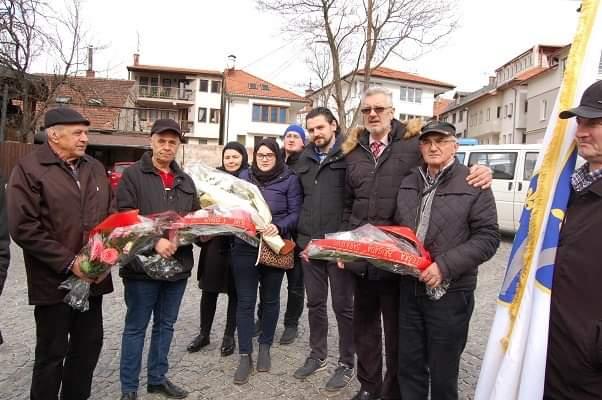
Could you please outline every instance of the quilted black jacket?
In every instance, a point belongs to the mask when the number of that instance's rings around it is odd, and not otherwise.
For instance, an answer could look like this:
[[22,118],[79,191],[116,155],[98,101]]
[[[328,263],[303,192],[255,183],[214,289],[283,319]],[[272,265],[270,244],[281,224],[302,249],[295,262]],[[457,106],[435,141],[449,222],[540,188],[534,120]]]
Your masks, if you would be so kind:
[[[424,241],[424,245],[440,268],[444,280],[451,280],[449,291],[460,290],[474,290],[476,286],[478,266],[489,259],[495,254],[500,242],[495,201],[491,189],[484,190],[468,185],[465,180],[470,170],[456,161],[444,174],[433,199],[428,230]],[[399,189],[397,201],[396,223],[416,229],[421,199],[424,182],[417,167],[403,180]],[[417,293],[424,293],[424,285],[416,280]]]

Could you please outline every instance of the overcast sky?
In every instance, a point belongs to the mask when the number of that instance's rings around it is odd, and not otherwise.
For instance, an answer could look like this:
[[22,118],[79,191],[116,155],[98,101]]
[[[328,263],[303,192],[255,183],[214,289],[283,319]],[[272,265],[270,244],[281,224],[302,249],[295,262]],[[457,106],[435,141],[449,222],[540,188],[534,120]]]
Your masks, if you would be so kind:
[[[214,1],[176,0],[84,0],[82,8],[89,42],[106,46],[95,53],[94,67],[102,77],[127,78],[126,66],[132,64],[132,55],[137,47],[137,37],[140,38],[140,63],[223,70],[228,54],[237,55],[237,67],[299,93],[307,86],[310,76],[304,61],[302,42],[285,40],[280,32],[284,20],[276,15],[258,12],[254,0],[218,0]],[[577,0],[459,0],[459,29],[436,49],[412,63],[392,58],[384,65],[454,84],[459,90],[475,90],[487,82],[487,78],[497,67],[536,44],[564,45],[571,42],[579,15],[575,11],[579,4]]]

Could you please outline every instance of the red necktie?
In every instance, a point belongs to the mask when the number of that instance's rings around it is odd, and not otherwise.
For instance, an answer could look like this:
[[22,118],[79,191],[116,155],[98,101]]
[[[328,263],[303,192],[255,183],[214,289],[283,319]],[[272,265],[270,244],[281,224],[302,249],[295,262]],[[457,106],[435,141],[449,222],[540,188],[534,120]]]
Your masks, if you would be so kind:
[[372,153],[375,159],[379,159],[378,158],[380,154],[382,146],[383,148],[383,143],[382,143],[379,141],[375,141],[370,144],[370,145]]

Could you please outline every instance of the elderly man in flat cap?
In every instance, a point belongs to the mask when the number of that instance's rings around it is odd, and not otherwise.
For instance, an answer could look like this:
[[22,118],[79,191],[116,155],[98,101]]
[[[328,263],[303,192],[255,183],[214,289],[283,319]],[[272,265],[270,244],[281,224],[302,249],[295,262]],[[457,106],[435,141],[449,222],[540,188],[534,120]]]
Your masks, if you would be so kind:
[[102,295],[112,292],[113,288],[110,276],[91,285],[90,308],[84,312],[76,311],[62,301],[66,292],[57,288],[71,274],[84,279],[80,267],[80,261],[76,256],[85,243],[89,231],[111,212],[111,192],[105,169],[101,163],[86,154],[89,121],[72,108],[56,108],[45,114],[45,125],[48,141],[21,159],[14,168],[7,189],[9,231],[13,239],[23,250],[27,278],[29,303],[35,306],[36,339],[35,358],[30,395],[31,400],[59,399],[68,400],[81,400],[89,398],[93,373],[102,347],[103,337]]

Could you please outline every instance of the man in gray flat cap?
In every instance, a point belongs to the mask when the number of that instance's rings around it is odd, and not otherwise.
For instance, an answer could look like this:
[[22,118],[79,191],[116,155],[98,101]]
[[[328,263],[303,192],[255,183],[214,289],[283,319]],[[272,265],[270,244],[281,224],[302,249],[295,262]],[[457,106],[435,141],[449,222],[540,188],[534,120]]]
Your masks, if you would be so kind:
[[90,309],[84,312],[76,311],[62,301],[66,292],[58,288],[61,282],[72,274],[84,279],[77,254],[85,243],[90,230],[111,212],[111,191],[104,167],[100,162],[85,154],[88,141],[88,120],[72,108],[59,108],[48,111],[44,117],[48,140],[34,151],[20,159],[14,168],[7,188],[8,224],[11,236],[22,249],[27,273],[29,303],[35,306],[36,340],[35,357],[30,394],[32,400],[58,399],[67,400],[81,400],[89,398],[93,373],[102,347],[103,337],[102,295],[112,292],[113,288],[110,276],[91,284]]

